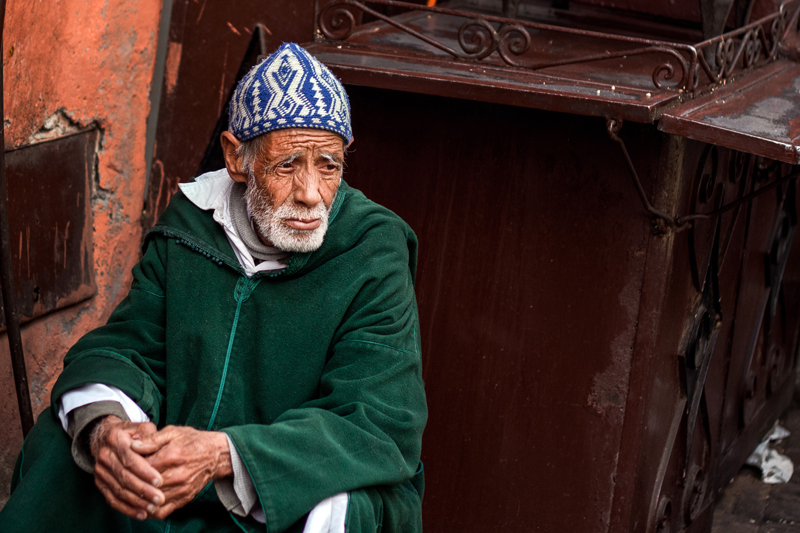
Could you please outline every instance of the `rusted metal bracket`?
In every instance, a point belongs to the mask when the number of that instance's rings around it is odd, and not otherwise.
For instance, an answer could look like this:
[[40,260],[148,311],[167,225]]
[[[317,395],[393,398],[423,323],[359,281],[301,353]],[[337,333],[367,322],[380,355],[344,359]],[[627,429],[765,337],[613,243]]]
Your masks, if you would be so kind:
[[[17,397],[23,433],[25,437],[32,428],[34,423],[20,330],[18,311],[14,288],[8,210],[8,199],[5,166],[4,130],[0,128],[0,283],[2,287],[2,296],[6,322],[9,347],[11,356]],[[0,0],[0,43],[2,43],[5,13],[5,0]],[[3,68],[0,62],[0,117],[4,117],[3,92]]]
[[645,210],[655,218],[656,230],[659,234],[666,232],[668,228],[674,228],[678,231],[688,229],[689,225],[680,225],[676,217],[654,207],[649,200],[638,176],[638,174],[623,140],[618,136],[623,124],[623,120],[611,119],[607,119],[606,124],[609,137],[619,145],[631,174],[636,189]]
[[749,202],[761,195],[783,184],[800,177],[800,170],[791,173],[779,179],[709,213],[697,213],[679,216],[674,216],[654,207],[647,197],[625,144],[618,134],[622,127],[623,121],[616,119],[607,119],[606,124],[609,137],[619,145],[631,174],[636,189],[645,210],[654,217],[657,233],[663,233],[671,228],[678,232],[688,229],[694,221],[714,218],[741,205]]

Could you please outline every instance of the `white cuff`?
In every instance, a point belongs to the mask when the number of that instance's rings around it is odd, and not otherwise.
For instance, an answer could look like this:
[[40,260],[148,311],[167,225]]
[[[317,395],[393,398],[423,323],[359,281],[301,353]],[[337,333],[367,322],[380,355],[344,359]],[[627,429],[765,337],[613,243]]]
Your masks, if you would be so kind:
[[349,493],[341,493],[324,500],[315,506],[309,514],[304,528],[303,533],[345,533],[345,523],[349,501]]
[[[266,518],[260,504],[254,484],[230,436],[226,434],[230,451],[233,474],[233,479],[229,478],[218,479],[214,482],[218,497],[225,508],[238,516],[250,516],[258,522],[265,524]],[[303,533],[345,533],[345,523],[349,501],[349,493],[342,493],[326,499],[314,507],[308,516]]]
[[67,431],[68,423],[68,414],[73,410],[95,402],[104,401],[116,401],[121,405],[131,422],[141,423],[151,421],[146,413],[129,397],[122,391],[116,387],[98,383],[92,383],[66,392],[61,397],[58,415],[64,430]]
[[239,516],[251,515],[255,520],[261,523],[266,523],[265,516],[259,504],[257,492],[242,460],[231,438],[226,434],[230,452],[233,474],[233,478],[223,478],[215,480],[214,484],[220,501],[227,510]]

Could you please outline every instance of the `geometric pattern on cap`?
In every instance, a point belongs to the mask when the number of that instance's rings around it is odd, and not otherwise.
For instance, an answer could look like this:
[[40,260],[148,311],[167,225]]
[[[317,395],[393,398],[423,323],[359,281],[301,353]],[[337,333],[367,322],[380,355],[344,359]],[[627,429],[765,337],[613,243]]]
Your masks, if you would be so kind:
[[327,130],[339,134],[348,144],[352,139],[349,100],[342,84],[328,68],[295,43],[284,43],[277,51],[252,68],[237,85],[229,107],[229,129],[239,141],[245,141],[270,131],[291,128],[310,128]]

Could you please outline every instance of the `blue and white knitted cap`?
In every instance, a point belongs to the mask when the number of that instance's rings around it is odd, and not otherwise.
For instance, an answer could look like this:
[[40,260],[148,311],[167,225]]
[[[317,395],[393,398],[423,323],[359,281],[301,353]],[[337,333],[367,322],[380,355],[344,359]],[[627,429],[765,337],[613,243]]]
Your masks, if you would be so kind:
[[348,144],[352,139],[349,100],[342,84],[328,69],[301,47],[293,43],[284,43],[277,51],[250,70],[238,84],[230,104],[229,113],[229,129],[239,141],[245,141],[270,131],[292,128],[311,128],[327,130],[339,134]]

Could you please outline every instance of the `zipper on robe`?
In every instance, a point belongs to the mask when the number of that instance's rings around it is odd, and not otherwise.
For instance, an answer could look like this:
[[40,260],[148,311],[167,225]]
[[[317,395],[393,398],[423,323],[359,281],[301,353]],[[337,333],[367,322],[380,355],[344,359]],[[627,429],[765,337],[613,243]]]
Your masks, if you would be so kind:
[[256,287],[260,283],[261,278],[255,279],[242,276],[239,279],[234,290],[234,297],[237,303],[235,314],[229,338],[229,342],[228,346],[217,396],[213,410],[209,421],[206,430],[211,430],[215,421],[221,401],[223,393],[236,332],[242,305],[250,296]]

